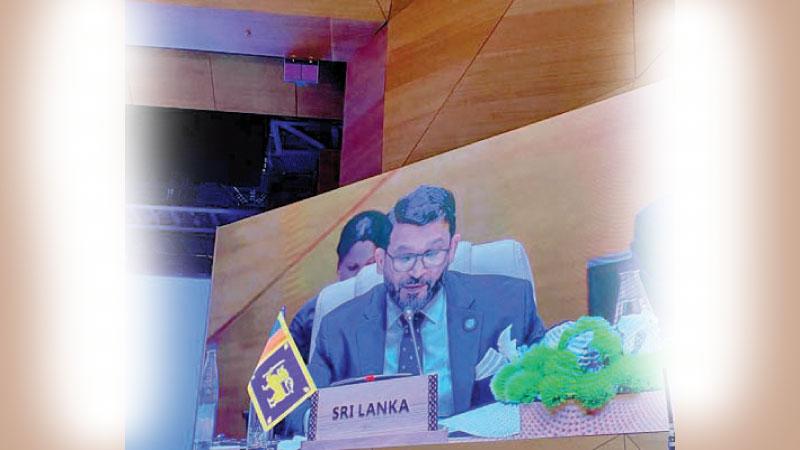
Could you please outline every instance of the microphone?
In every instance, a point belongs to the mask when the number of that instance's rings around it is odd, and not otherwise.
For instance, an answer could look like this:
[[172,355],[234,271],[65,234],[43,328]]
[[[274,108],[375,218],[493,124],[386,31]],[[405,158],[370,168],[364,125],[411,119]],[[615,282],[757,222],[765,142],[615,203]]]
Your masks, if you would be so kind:
[[422,375],[424,374],[420,361],[421,359],[414,329],[414,323],[413,319],[416,312],[410,308],[406,308],[403,312],[403,316],[404,316],[410,328],[409,329],[414,347],[415,353],[415,357],[418,368],[419,374]]

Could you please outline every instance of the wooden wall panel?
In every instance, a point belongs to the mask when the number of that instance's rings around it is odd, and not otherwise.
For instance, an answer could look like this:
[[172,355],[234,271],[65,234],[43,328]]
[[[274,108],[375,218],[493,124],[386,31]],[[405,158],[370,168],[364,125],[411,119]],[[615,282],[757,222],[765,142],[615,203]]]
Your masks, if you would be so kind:
[[384,16],[384,18],[388,18],[389,16],[390,9],[392,8],[392,4],[395,0],[377,0],[378,3]]
[[126,53],[127,79],[133,104],[208,110],[214,109],[213,91],[211,81],[211,68],[207,55],[183,51],[129,47]]
[[[417,0],[403,3],[406,8],[392,14],[389,29],[383,168],[388,170],[589,104],[666,77],[670,68],[669,47],[674,0],[570,0],[555,2],[532,0],[514,0],[485,39],[472,56],[464,50],[475,42],[465,37],[454,38],[459,32],[459,25],[449,23],[437,32],[430,32],[464,10],[467,6]],[[496,3],[469,2],[472,18],[497,18]],[[457,54],[466,65],[460,66],[446,59]],[[470,25],[475,32],[482,28]]]
[[384,132],[383,169],[388,170],[401,166],[473,59],[510,3],[510,0],[485,0],[466,2],[451,0],[418,0],[411,3],[390,21],[388,34]]
[[283,63],[277,59],[231,55],[209,54],[212,67],[216,109],[224,111],[244,112],[283,115],[295,115],[295,85],[282,82],[283,72]]
[[288,15],[326,17],[346,19],[375,21],[384,20],[380,5],[374,0],[271,0],[267,1],[261,0],[147,0],[148,3],[154,3],[209,8],[263,12]]
[[672,43],[672,37],[674,21],[674,0],[635,0],[633,4],[634,12],[635,78],[630,82],[598,97],[593,101],[598,101],[609,98],[624,92],[662,80],[670,76],[673,66]]
[[320,84],[297,87],[297,105],[296,116],[303,117],[333,119],[341,119],[343,116],[344,86],[340,86],[335,84],[329,80],[324,79],[321,73]]
[[128,47],[128,70],[129,104],[251,113],[327,119],[341,119],[344,95],[342,82],[333,76],[330,68],[323,65],[320,69],[320,83],[299,88],[283,81],[283,62],[279,58],[258,57],[138,47]]
[[393,17],[399,13],[404,9],[410,5],[414,0],[390,0],[390,11],[390,16]]
[[532,263],[540,314],[547,326],[587,313],[585,263],[593,257],[626,249],[631,241],[635,212],[661,195],[649,165],[665,138],[652,132],[653,114],[663,110],[671,99],[668,86],[656,84],[572,111],[358,183],[224,227],[218,231],[213,278],[211,316],[212,339],[218,342],[222,388],[219,432],[241,437],[244,428],[240,413],[247,404],[245,388],[281,303],[287,305],[290,317],[302,303],[335,277],[335,248],[342,225],[353,213],[366,209],[388,210],[399,197],[422,183],[438,184],[453,190],[457,202],[458,228],[464,239],[478,243],[511,237],[523,242]]
[[385,27],[369,45],[361,49],[348,63],[345,95],[343,140],[340,165],[340,185],[343,186],[381,173],[381,160],[383,144],[384,104],[384,91],[387,33]]
[[634,77],[633,17],[631,1],[625,0],[608,1],[576,0],[566,2],[544,2],[533,0],[516,0],[505,15],[442,109],[432,122],[428,131],[408,159],[415,161],[585,105],[599,97],[631,82]]

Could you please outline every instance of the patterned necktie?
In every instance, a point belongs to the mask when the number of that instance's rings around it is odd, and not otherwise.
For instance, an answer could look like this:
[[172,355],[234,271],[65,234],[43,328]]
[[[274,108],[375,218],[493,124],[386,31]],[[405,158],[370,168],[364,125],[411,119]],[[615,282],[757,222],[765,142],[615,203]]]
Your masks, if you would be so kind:
[[[400,343],[399,368],[399,373],[410,373],[414,375],[420,375],[418,367],[423,367],[422,356],[422,338],[420,332],[420,327],[424,317],[421,312],[416,312],[412,319],[413,324],[410,327],[404,314],[399,317],[404,329],[403,337]],[[415,333],[416,340],[418,348],[417,352],[414,351],[414,342],[410,332]],[[420,358],[419,366],[416,361],[418,354]]]

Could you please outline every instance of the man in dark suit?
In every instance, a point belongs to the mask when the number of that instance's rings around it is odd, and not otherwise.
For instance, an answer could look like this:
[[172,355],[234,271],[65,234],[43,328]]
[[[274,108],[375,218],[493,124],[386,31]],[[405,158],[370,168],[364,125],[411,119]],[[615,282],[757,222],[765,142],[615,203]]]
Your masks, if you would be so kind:
[[531,344],[543,336],[545,329],[537,313],[530,281],[496,275],[470,275],[447,270],[453,260],[460,235],[456,233],[455,201],[451,192],[440,187],[422,186],[397,202],[389,215],[392,226],[388,247],[375,249],[377,268],[384,275],[384,283],[332,311],[321,322],[316,347],[308,368],[319,388],[340,380],[374,374],[411,373],[439,373],[439,416],[450,416],[493,401],[489,386],[490,376],[476,381],[476,367],[490,348],[496,348],[499,336],[510,326],[511,337],[519,344]]

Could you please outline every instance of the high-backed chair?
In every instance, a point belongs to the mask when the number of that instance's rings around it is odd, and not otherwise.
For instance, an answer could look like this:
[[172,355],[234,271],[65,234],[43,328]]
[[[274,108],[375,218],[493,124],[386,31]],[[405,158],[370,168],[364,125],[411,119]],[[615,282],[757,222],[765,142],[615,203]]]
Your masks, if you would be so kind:
[[[460,242],[456,250],[454,261],[450,266],[450,270],[471,274],[487,274],[504,275],[530,281],[533,288],[533,298],[536,303],[534,281],[530,263],[522,243],[509,239],[481,244],[474,244],[464,241]],[[383,276],[377,272],[377,264],[372,264],[361,269],[355,277],[326,286],[318,295],[312,331],[310,350],[310,355],[314,353],[316,339],[319,326],[324,316],[342,304],[367,292],[375,286],[383,282]]]

